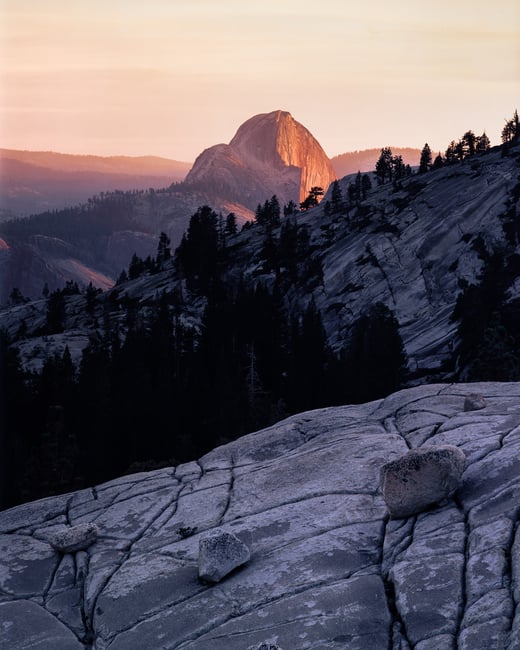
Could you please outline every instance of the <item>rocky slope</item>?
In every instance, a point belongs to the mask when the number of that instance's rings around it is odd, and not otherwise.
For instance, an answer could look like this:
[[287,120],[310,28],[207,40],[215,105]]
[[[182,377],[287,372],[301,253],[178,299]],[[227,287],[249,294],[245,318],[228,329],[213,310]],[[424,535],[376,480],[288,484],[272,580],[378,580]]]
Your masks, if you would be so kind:
[[[504,158],[499,149],[452,167],[413,177],[396,190],[386,185],[372,192],[365,208],[352,212],[350,223],[335,216],[322,222],[320,231],[333,240],[323,258],[323,282],[321,291],[316,291],[317,304],[322,310],[331,339],[338,345],[344,340],[353,316],[375,301],[384,301],[396,313],[412,368],[427,371],[438,369],[450,355],[455,341],[457,323],[450,320],[463,283],[477,284],[486,256],[498,250],[504,256],[508,246],[503,226],[505,213],[518,215],[518,192],[520,188],[520,146],[510,158]],[[509,276],[509,297],[518,296],[518,284],[512,271]]]
[[[307,304],[310,292],[322,314],[330,343],[336,351],[346,344],[353,321],[369,306],[381,300],[396,313],[412,370],[425,375],[440,373],[444,361],[451,357],[456,340],[458,323],[451,318],[463,283],[478,284],[486,256],[498,250],[503,257],[510,248],[504,231],[505,215],[517,220],[520,191],[520,146],[516,145],[505,158],[500,149],[433,172],[412,176],[394,188],[390,183],[372,188],[364,201],[327,214],[323,206],[331,197],[330,190],[320,206],[296,217],[300,228],[307,227],[311,237],[308,258],[320,262],[323,274],[315,276],[310,284],[288,284],[286,298],[294,303]],[[263,273],[260,252],[265,236],[252,230],[241,234],[234,249],[235,264],[230,273],[270,283],[274,278]],[[508,297],[516,297],[520,288],[517,271],[512,269],[508,276]],[[345,198],[355,177],[346,177],[339,182]]]
[[164,191],[116,193],[92,199],[85,205],[61,211],[39,215],[26,219],[0,224],[0,290],[0,304],[5,304],[13,287],[17,287],[25,297],[39,298],[46,282],[51,290],[63,287],[68,280],[76,281],[81,286],[87,286],[90,281],[100,288],[112,287],[123,268],[127,268],[133,253],[143,258],[156,252],[158,238],[161,231],[167,231],[173,242],[180,242],[190,216],[205,198],[201,195],[180,191],[175,187]]
[[[518,534],[520,483],[520,384],[427,385],[403,391],[376,402],[304,413],[214,450],[196,462],[145,474],[126,476],[97,487],[28,504],[0,513],[0,646],[14,650],[29,648],[127,650],[150,648],[209,650],[242,650],[266,640],[286,650],[326,649],[511,650],[520,647],[520,539]],[[379,467],[414,447],[447,444],[458,446],[467,456],[462,485],[452,499],[406,519],[389,519],[379,487]],[[251,548],[250,561],[214,586],[198,580],[197,562],[199,538],[217,527],[233,532]],[[83,522],[97,524],[98,540],[85,550],[60,555],[48,542],[55,532]],[[485,408],[464,412],[465,396],[476,391],[484,397]]]
[[[285,282],[285,297],[289,305],[307,306],[311,294],[321,312],[330,343],[335,350],[341,349],[348,339],[352,323],[368,306],[381,301],[395,312],[410,362],[410,369],[423,377],[440,377],[444,362],[451,358],[457,339],[457,322],[451,318],[463,283],[478,284],[485,257],[495,251],[512,252],[504,231],[505,217],[517,219],[520,184],[520,145],[515,145],[507,157],[498,149],[439,170],[404,180],[397,188],[388,183],[370,190],[366,200],[327,214],[323,205],[330,197],[330,192],[318,207],[296,216],[297,227],[309,230],[309,246],[305,260],[323,270],[309,278]],[[229,239],[230,261],[224,279],[229,285],[241,277],[273,286],[274,272],[266,272],[262,253],[266,232],[255,226]],[[145,277],[116,288],[114,298],[121,298],[125,294],[145,305],[164,291],[172,291],[179,281],[170,269],[153,276]],[[41,302],[0,312],[0,324],[14,336],[22,319],[26,321],[28,340],[22,343],[28,351],[43,342],[30,337],[45,316],[45,303]],[[70,306],[67,330],[82,332],[84,342],[89,339],[90,327],[81,314],[81,307]],[[511,268],[508,277],[508,297],[519,297],[519,269]],[[339,181],[345,198],[353,178],[347,177]],[[193,304],[193,315],[203,310],[197,298]],[[277,239],[281,232],[275,228],[273,235]],[[100,307],[97,321],[103,320]]]
[[329,160],[321,147],[307,129],[295,120],[288,112],[278,110],[267,114],[257,115],[244,122],[228,145],[220,144],[205,150],[197,159],[186,179],[186,184],[204,188],[213,203],[229,201],[241,204],[254,211],[257,205],[276,193],[282,205],[291,200],[298,203],[305,199],[312,186],[319,186],[327,189],[336,176]]

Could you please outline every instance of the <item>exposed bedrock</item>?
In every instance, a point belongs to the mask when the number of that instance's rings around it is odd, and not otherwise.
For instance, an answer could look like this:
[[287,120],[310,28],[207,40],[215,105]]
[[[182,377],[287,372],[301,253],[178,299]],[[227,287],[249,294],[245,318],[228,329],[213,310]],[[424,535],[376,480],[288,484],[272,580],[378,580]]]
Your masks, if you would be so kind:
[[[368,404],[323,409],[298,415],[214,450],[195,463],[120,478],[93,488],[28,504],[0,513],[0,646],[15,650],[32,647],[126,650],[160,648],[191,650],[238,650],[265,645],[294,650],[326,649],[513,650],[520,647],[520,534],[520,384],[483,383],[467,385],[427,385],[409,389]],[[466,456],[460,487],[450,498],[408,517],[390,518],[379,484],[380,468],[415,449],[454,447]],[[250,560],[213,584],[198,579],[199,541],[217,530],[232,534],[251,551]],[[98,538],[85,549],[62,555],[49,544],[52,534],[87,522],[97,525]],[[486,407],[472,412],[463,410],[468,393],[482,394]]]

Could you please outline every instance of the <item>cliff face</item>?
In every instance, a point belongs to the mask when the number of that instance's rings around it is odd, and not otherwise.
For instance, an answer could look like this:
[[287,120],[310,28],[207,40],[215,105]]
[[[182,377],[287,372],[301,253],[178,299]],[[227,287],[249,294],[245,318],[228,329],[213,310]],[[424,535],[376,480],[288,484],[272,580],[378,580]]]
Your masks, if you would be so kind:
[[299,123],[287,112],[277,110],[268,114],[256,115],[245,122],[228,145],[216,145],[204,151],[197,159],[186,180],[188,184],[203,185],[205,190],[214,193],[215,200],[225,196],[227,200],[243,204],[250,209],[255,209],[256,205],[275,193],[283,204],[291,200],[299,202],[305,198],[312,186],[321,186],[326,190],[336,176],[329,160],[322,148],[309,131]]

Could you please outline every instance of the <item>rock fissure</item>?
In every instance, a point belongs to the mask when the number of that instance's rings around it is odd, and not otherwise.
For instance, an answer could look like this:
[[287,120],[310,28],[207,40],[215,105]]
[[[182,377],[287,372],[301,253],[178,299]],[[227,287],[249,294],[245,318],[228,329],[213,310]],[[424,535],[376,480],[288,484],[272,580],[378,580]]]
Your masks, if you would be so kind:
[[502,586],[508,590],[511,603],[512,616],[509,619],[509,624],[506,632],[509,637],[511,633],[517,609],[517,603],[515,597],[515,591],[513,581],[514,572],[513,565],[513,548],[518,527],[513,526],[511,532],[508,542],[504,550],[505,558],[505,562]]
[[228,490],[226,502],[223,509],[222,514],[220,515],[219,526],[223,523],[228,512],[229,511],[233,496],[233,492],[235,480],[234,465],[234,459],[232,454],[231,459],[230,472],[230,479],[228,485]]
[[507,439],[511,436],[515,436],[520,434],[520,426],[516,426],[518,427],[514,427],[511,431],[505,432],[500,436],[500,449],[501,449],[508,443]]
[[[263,557],[266,558],[273,556],[283,550],[302,543],[303,542],[316,539],[327,534],[345,529],[347,531],[349,527],[353,527],[359,524],[341,524],[341,525],[323,529],[318,529],[312,532],[311,534],[292,539],[290,542],[274,547],[265,553]],[[380,522],[380,518],[372,520],[364,520],[364,524]],[[365,568],[372,565],[371,561],[365,565],[359,568]],[[355,552],[364,552],[367,550],[356,548]],[[373,550],[372,554],[376,554]]]
[[[365,490],[354,491],[352,490],[333,490],[326,492],[312,492],[300,498],[284,500],[283,505],[292,505],[304,502],[313,499],[324,497],[337,495],[338,496],[368,496],[375,497],[381,494],[378,486],[376,489],[371,491]],[[257,510],[253,510],[248,511],[247,516],[250,517],[250,516],[264,514],[279,508],[281,504],[276,504],[268,508]]]
[[71,520],[70,511],[71,505],[73,500],[73,496],[71,496],[68,500],[66,504],[65,513],[66,522],[68,526],[72,526],[73,525]]
[[435,437],[438,433],[440,429],[443,425],[445,423],[440,423],[436,425],[435,424],[430,434],[428,435],[427,440],[429,441],[430,439]]
[[[58,615],[40,603],[38,603],[40,607],[42,607],[48,615],[52,617],[58,624],[64,628],[74,636],[76,640],[84,646],[88,650],[92,646],[87,633],[83,636],[79,635],[76,630],[72,627],[64,620]],[[30,622],[27,623],[30,625]]]
[[385,418],[382,424],[387,433],[391,435],[397,435],[401,437],[405,443],[409,450],[411,448],[410,444],[406,437],[403,433],[398,427],[396,417],[393,416]]
[[342,585],[352,577],[355,573],[349,573],[333,581],[319,581],[297,587],[275,598],[267,598],[256,601],[249,609],[234,614],[230,614],[204,628],[200,628],[198,633],[185,638],[177,644],[165,648],[165,650],[180,650],[193,642],[198,640],[232,620],[237,620],[245,617],[249,617],[250,614],[281,602],[285,599],[311,592],[322,587],[338,587]]
[[388,636],[388,650],[394,650],[398,648],[402,648],[404,643],[406,648],[413,648],[413,644],[408,640],[405,622],[402,618],[396,603],[395,586],[391,580],[383,578],[387,608],[390,614],[391,620]]
[[52,589],[54,585],[57,574],[63,561],[63,556],[57,562],[46,586],[43,593],[43,599],[44,603],[46,602]]
[[[195,593],[183,598],[166,603],[159,607],[151,609],[134,621],[129,625],[117,630],[117,632],[106,637],[102,637],[104,642],[108,644],[106,647],[107,649],[122,635],[131,632],[150,619],[156,618],[162,614],[170,611],[179,606],[188,604],[199,597],[204,591],[211,589],[219,589],[216,587],[201,585],[200,590]],[[194,572],[196,572],[196,568],[194,564]]]
[[517,573],[520,567],[520,558],[515,558],[515,550],[518,555],[517,545],[520,533],[520,520],[519,522],[520,513],[517,512],[510,535],[509,542],[505,550],[506,560],[506,564],[504,576],[505,586],[508,590],[511,603],[511,615],[506,632],[509,642],[508,648],[514,649],[513,643],[516,643],[512,638],[516,630],[519,611],[520,577]]
[[203,475],[204,476],[206,471],[202,463],[198,458],[195,462],[196,464],[199,468],[199,475],[198,480],[202,479]]
[[94,639],[96,638],[95,621],[94,619],[98,601],[100,596],[126,562],[131,556],[133,547],[137,541],[139,541],[167,509],[169,507],[178,500],[178,493],[162,507],[148,523],[146,527],[139,531],[138,535],[131,540],[124,551],[124,555],[116,564],[113,571],[109,573],[102,582],[92,600],[90,611],[85,613],[86,619],[89,624],[89,628],[92,632]]
[[397,301],[394,293],[394,289],[387,272],[383,267],[380,259],[372,251],[375,261],[375,263],[380,272],[381,273],[386,284],[394,306],[394,308],[397,308]]
[[459,604],[456,625],[455,638],[457,645],[457,650],[460,646],[460,636],[462,627],[468,604],[468,564],[470,556],[470,548],[469,544],[470,528],[469,517],[457,495],[454,495],[453,499],[458,510],[463,517],[464,529],[463,564],[461,574],[461,599]]

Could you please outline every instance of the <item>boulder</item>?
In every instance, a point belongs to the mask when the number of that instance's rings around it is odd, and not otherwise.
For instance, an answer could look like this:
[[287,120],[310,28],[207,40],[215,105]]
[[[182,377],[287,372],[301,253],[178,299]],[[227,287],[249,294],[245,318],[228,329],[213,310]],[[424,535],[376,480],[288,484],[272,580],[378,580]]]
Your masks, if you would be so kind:
[[283,650],[280,646],[266,642],[262,642],[262,643],[255,645],[249,647],[248,650]]
[[437,446],[424,446],[410,451],[403,456],[382,466],[380,471],[381,487],[384,499],[391,516],[395,518],[407,517],[418,513],[430,506],[440,502],[454,494],[460,484],[465,462],[465,455],[459,448],[451,445],[441,445]]
[[57,550],[62,553],[70,553],[86,549],[88,547],[96,541],[99,531],[98,526],[94,523],[82,523],[75,526],[67,528],[52,534],[49,539],[49,543]]
[[487,406],[484,398],[481,394],[475,393],[471,393],[466,396],[464,403],[464,410],[465,412],[483,409]]
[[234,534],[217,529],[199,540],[199,556],[198,561],[199,573],[199,577],[203,580],[216,583],[236,568],[247,562],[250,558],[250,552],[248,547]]

